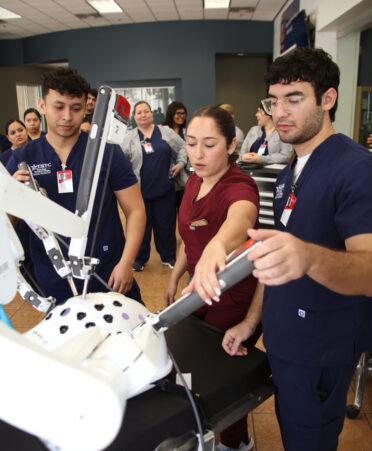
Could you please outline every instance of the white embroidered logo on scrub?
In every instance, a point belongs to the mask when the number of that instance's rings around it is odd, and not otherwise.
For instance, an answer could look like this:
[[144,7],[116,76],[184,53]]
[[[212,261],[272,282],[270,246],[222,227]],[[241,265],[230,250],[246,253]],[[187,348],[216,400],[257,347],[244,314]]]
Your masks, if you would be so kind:
[[30,167],[30,168],[32,172],[35,177],[42,175],[46,175],[51,173],[51,169],[52,163],[43,163],[41,164],[32,164]]
[[281,184],[277,186],[276,185],[276,190],[275,199],[279,199],[283,198],[284,194],[285,184]]

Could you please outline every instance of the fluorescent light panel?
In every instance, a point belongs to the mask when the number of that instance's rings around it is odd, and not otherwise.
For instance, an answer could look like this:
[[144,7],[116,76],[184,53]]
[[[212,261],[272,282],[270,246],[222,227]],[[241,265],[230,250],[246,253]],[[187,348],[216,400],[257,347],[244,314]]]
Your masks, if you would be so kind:
[[124,12],[123,11],[117,3],[113,0],[87,0],[88,3],[101,14],[118,13]]
[[230,2],[230,0],[204,0],[204,8],[207,9],[225,9],[229,8]]
[[21,16],[10,11],[4,8],[0,7],[0,20],[16,19],[21,18]]

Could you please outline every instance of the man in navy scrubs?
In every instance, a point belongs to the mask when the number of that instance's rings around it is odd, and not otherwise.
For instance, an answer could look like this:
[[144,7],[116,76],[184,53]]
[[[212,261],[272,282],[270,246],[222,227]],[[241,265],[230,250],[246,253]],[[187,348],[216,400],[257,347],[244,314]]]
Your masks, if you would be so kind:
[[92,120],[98,94],[97,90],[93,88],[90,88],[87,95],[85,118]]
[[[254,275],[260,280],[260,286],[256,294],[263,291],[262,319],[264,339],[276,388],[276,411],[286,451],[336,450],[339,436],[343,426],[347,391],[360,353],[368,345],[372,348],[371,334],[372,324],[372,281],[372,156],[367,150],[344,135],[336,133],[332,125],[336,112],[339,80],[339,69],[326,53],[319,49],[304,48],[295,50],[275,60],[265,77],[268,88],[268,98],[262,103],[271,115],[282,141],[292,144],[296,153],[296,159],[283,170],[277,179],[274,206],[276,230],[248,230],[251,237],[264,242],[248,256],[255,264]],[[226,332],[223,343],[225,350],[232,355],[245,352],[239,344],[252,333],[260,315],[253,317],[249,313],[243,322]],[[260,310],[261,295],[256,297],[256,312]]]
[[[46,189],[49,198],[75,213],[76,199],[88,135],[80,132],[80,126],[85,113],[86,100],[90,85],[74,70],[62,68],[45,76],[42,87],[42,97],[39,101],[39,108],[46,118],[48,129],[47,134],[14,152],[7,165],[7,169],[18,181],[28,181],[29,173],[16,167],[20,162],[25,161],[31,169],[40,186]],[[95,271],[115,290],[140,301],[140,294],[138,286],[133,278],[132,266],[142,240],[145,226],[145,210],[138,183],[131,166],[118,146],[114,146],[112,163],[109,172],[108,186],[105,193],[103,208],[94,255],[101,260]],[[46,254],[42,243],[34,234],[30,232],[30,247],[36,278],[45,295],[53,295],[60,303],[73,295],[68,283],[57,275]],[[98,184],[86,250],[89,255],[106,173],[108,169],[109,157],[111,146],[107,145],[104,156]],[[95,278],[91,277],[88,287],[88,292],[107,291],[103,285]],[[117,201],[126,217],[126,243],[125,241],[117,206]],[[80,293],[82,288],[82,281],[74,279]]]

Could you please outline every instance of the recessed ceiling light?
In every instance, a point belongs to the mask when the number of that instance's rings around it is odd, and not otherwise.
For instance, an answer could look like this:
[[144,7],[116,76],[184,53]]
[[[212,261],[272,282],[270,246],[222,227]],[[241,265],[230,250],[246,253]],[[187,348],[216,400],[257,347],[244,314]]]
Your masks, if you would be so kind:
[[204,0],[204,8],[207,9],[225,9],[229,8],[230,2],[230,0]]
[[123,12],[123,11],[117,3],[113,0],[87,0],[88,3],[101,14],[119,13]]
[[0,7],[0,19],[5,20],[12,19],[16,19],[21,18],[21,16],[10,11],[4,8]]

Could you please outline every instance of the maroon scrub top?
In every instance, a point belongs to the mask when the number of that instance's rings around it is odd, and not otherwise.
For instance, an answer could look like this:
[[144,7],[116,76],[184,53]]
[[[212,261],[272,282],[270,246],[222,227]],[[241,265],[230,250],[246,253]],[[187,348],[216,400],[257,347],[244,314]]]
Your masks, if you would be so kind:
[[[201,199],[194,201],[199,192],[202,179],[195,174],[190,177],[186,185],[179,213],[179,231],[185,246],[188,268],[192,275],[196,265],[205,247],[218,231],[225,220],[230,206],[237,201],[246,200],[252,202],[259,211],[259,198],[257,185],[252,178],[242,172],[234,163],[215,185],[209,193]],[[249,276],[222,295],[219,303],[214,302],[212,306],[204,306],[194,314],[218,328],[226,330],[243,320],[246,314],[256,287],[257,281],[253,276]]]

